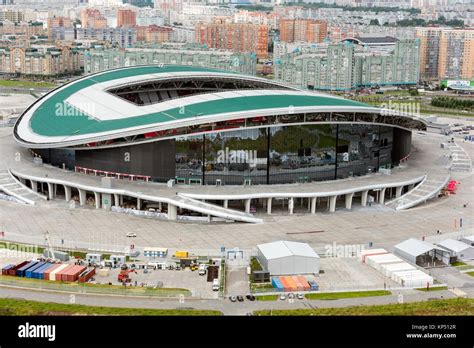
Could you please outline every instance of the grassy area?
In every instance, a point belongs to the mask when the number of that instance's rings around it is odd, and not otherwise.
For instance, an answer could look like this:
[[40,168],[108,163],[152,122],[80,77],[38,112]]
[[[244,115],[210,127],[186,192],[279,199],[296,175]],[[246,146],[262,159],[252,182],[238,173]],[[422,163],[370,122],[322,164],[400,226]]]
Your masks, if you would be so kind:
[[37,279],[17,277],[7,276],[0,276],[0,284],[3,284],[30,288],[56,290],[81,293],[80,292],[103,294],[107,294],[141,296],[169,297],[180,296],[178,295],[190,296],[191,292],[187,289],[177,288],[155,288],[122,286],[122,285],[95,284],[91,283],[67,282],[60,282]]
[[0,80],[0,87],[8,87],[29,88],[52,88],[56,86],[55,84],[47,82],[22,81],[13,80],[15,81],[6,80]]
[[18,316],[57,315],[101,315],[124,316],[187,316],[209,316],[222,315],[220,311],[206,310],[151,309],[145,308],[119,308],[78,305],[51,303],[49,302],[45,303],[41,302],[10,299],[0,299],[0,316]]
[[400,304],[365,306],[359,306],[340,308],[294,309],[296,310],[263,310],[253,312],[256,315],[304,316],[314,315],[323,316],[359,316],[357,315],[412,316],[447,315],[457,316],[460,315],[474,315],[474,299],[455,298],[455,299],[438,300]]
[[305,295],[305,299],[316,300],[333,300],[347,298],[367,297],[378,296],[382,296],[391,295],[391,292],[386,290],[377,290],[373,291],[369,291],[347,292],[325,293],[310,293]]
[[427,292],[428,291],[435,291],[448,290],[448,287],[446,286],[433,286],[435,287],[430,287],[427,289],[426,287],[422,288],[417,288],[416,290]]
[[470,276],[474,277],[474,272],[466,272],[465,274],[469,275]]
[[251,283],[251,289],[257,291],[262,291],[269,290],[271,289],[275,291],[271,283]]
[[278,300],[278,295],[271,294],[273,295],[266,295],[256,296],[256,300],[259,301],[274,301]]
[[466,270],[470,270],[474,268],[474,266],[470,265],[462,265],[460,266],[456,266],[455,268],[460,271]]
[[2,242],[4,241],[0,242],[0,248],[5,249],[16,250],[24,252],[42,254],[44,250],[44,248],[32,244],[28,244],[28,245],[24,244],[9,242]]
[[451,263],[451,266],[455,267],[458,266],[464,266],[468,264],[465,263],[460,261],[456,261],[456,262]]

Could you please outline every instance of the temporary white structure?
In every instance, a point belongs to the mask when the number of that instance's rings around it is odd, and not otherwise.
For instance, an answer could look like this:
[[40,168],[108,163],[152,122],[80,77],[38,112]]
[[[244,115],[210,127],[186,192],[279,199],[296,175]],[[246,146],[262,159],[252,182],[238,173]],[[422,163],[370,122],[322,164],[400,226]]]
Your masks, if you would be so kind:
[[474,246],[474,235],[469,235],[471,236],[466,236],[461,238],[461,241],[472,246]]
[[412,238],[411,238],[398,244],[394,247],[394,253],[409,262],[413,264],[422,264],[424,259],[432,260],[437,260],[449,265],[449,253],[445,250],[438,247],[430,243]]
[[414,270],[417,268],[413,266],[406,262],[399,262],[401,263],[383,264],[381,268],[381,273],[390,278],[391,278],[393,273],[396,272]]
[[365,260],[368,265],[379,271],[381,271],[382,267],[382,265],[387,264],[391,264],[403,262],[403,260],[396,256],[390,253],[386,254],[378,255],[367,256]]
[[360,254],[361,260],[363,262],[365,262],[366,257],[369,256],[374,255],[387,254],[388,252],[388,251],[382,248],[377,248],[379,249],[366,249],[362,250]]
[[437,244],[438,246],[446,250],[450,253],[450,256],[459,260],[464,261],[474,259],[474,246],[472,246],[460,241],[452,239],[447,239]]
[[263,268],[267,269],[271,275],[285,275],[308,274],[319,273],[320,263],[320,259],[318,255],[307,243],[303,243],[286,241],[279,241],[270,243],[257,245],[258,252],[257,257]]
[[404,271],[394,272],[392,276],[393,280],[398,283],[405,287],[414,287],[412,288],[424,287],[428,284],[433,286],[433,278],[427,274],[419,270],[412,270],[410,271]]

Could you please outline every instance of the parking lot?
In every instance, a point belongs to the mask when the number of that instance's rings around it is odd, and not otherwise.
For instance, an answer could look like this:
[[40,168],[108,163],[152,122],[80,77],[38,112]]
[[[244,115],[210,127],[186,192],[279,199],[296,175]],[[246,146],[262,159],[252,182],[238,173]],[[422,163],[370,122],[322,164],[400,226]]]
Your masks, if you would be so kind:
[[[192,271],[188,268],[181,270],[157,270],[147,269],[148,273],[144,273],[143,269],[136,270],[136,273],[130,273],[131,282],[126,285],[155,287],[160,285],[164,288],[179,288],[188,289],[191,293],[193,297],[210,299],[214,299],[218,297],[218,292],[211,290],[212,282],[207,282],[207,275],[200,276],[197,271]],[[110,269],[108,276],[103,276],[96,274],[94,283],[106,284],[111,283],[114,285],[119,285],[117,278],[120,268]]]

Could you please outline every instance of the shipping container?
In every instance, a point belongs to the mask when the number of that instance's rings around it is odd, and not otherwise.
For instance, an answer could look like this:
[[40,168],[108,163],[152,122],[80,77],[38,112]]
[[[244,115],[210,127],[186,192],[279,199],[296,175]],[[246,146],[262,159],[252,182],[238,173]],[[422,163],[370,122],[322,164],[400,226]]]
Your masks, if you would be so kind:
[[291,291],[291,285],[289,284],[288,283],[284,276],[279,276],[279,279],[282,285],[283,285],[283,289],[286,293],[287,292]]
[[302,284],[304,291],[306,291],[310,290],[310,286],[307,279],[303,276],[298,276],[298,280],[299,279],[301,284]]
[[96,274],[96,269],[94,268],[90,268],[92,269],[86,270],[79,276],[78,281],[81,282],[85,283],[86,282]]
[[22,267],[28,264],[31,261],[24,261],[11,268],[8,272],[10,276],[17,276],[16,271]]
[[35,266],[35,265],[39,263],[36,261],[31,261],[29,262],[20,268],[19,267],[16,271],[16,275],[20,277],[24,277],[25,275],[26,270],[30,268]]
[[15,267],[15,265],[13,264],[9,264],[5,266],[2,269],[2,275],[9,275],[9,270]]
[[309,281],[310,289],[312,291],[317,291],[319,288],[317,283],[312,281]]
[[280,281],[279,278],[275,277],[273,277],[272,280],[272,286],[278,291],[282,291],[284,290],[283,286]]
[[292,276],[292,280],[294,281],[297,286],[297,290],[300,291],[304,291],[304,285],[301,281],[299,277],[300,276]]
[[57,269],[62,266],[64,265],[62,264],[54,264],[54,265],[46,270],[43,275],[43,279],[46,280],[50,280],[50,274]]
[[44,264],[45,266],[45,262],[38,262],[35,266],[31,267],[25,271],[25,277],[28,278],[32,278],[32,275],[35,270],[41,268]]
[[394,272],[401,271],[415,270],[417,268],[413,266],[406,262],[400,262],[402,263],[383,264],[381,269],[381,273],[390,278]]
[[71,266],[67,264],[62,264],[61,266],[57,268],[49,274],[49,280],[54,281],[60,281],[61,279],[61,272],[67,268]]
[[86,268],[85,266],[75,266],[75,267],[70,269],[66,274],[66,279],[65,281],[69,282],[73,282],[77,281],[79,276]]
[[62,282],[66,281],[67,277],[67,275],[72,269],[76,267],[76,265],[70,265],[64,269],[56,274],[56,280],[58,281],[62,281]]
[[386,250],[381,248],[379,249],[374,249],[362,250],[360,256],[361,254],[361,261],[364,262],[367,256],[376,255],[386,254],[389,252]]
[[35,270],[33,273],[33,278],[40,279],[44,279],[44,273],[45,271],[55,265],[52,263],[47,263],[42,267],[40,268]]
[[294,281],[293,281],[291,276],[284,276],[285,280],[287,283],[289,287],[290,291],[295,291],[297,290],[297,286]]
[[381,271],[382,264],[399,263],[404,262],[402,259],[390,253],[387,254],[386,254],[367,256],[365,259],[367,264],[378,271]]
[[188,258],[188,252],[186,251],[176,251],[175,256],[177,258]]

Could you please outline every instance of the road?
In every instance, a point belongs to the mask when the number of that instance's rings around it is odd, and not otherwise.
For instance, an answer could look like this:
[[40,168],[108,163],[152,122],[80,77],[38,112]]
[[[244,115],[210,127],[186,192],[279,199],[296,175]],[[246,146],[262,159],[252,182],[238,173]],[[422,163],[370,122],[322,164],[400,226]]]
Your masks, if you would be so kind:
[[[184,303],[179,303],[178,299],[166,300],[147,298],[114,296],[106,295],[89,295],[75,294],[74,303],[91,306],[122,307],[129,308],[174,309],[220,310],[224,315],[245,315],[257,310],[297,309],[314,308],[335,308],[365,305],[381,305],[399,303],[399,293],[403,294],[403,303],[423,301],[434,298],[444,299],[457,297],[452,292],[448,291],[423,292],[414,290],[405,290],[403,291],[393,291],[392,295],[374,297],[343,299],[327,301],[321,300],[295,300],[291,303],[288,301],[259,301],[251,302],[246,300],[242,303],[233,303],[227,299],[215,300],[186,299]],[[71,304],[71,295],[66,293],[14,288],[0,287],[0,297],[30,300],[35,301]]]

